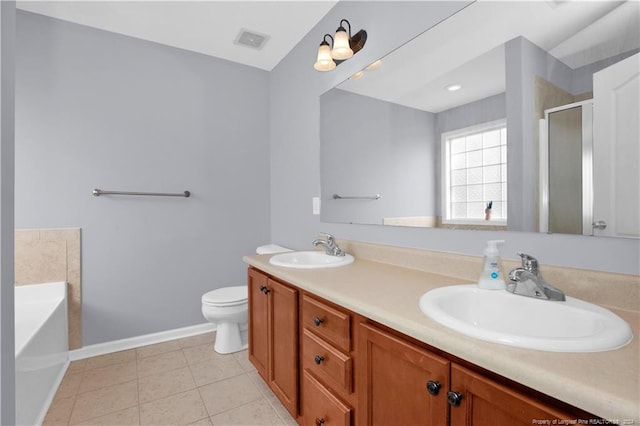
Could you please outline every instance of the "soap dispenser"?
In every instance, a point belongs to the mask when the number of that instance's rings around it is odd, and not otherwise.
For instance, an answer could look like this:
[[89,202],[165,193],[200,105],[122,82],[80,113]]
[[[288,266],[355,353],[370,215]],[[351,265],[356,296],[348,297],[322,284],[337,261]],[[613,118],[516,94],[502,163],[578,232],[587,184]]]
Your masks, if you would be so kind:
[[503,290],[507,288],[503,278],[500,254],[498,248],[498,244],[503,244],[505,240],[489,240],[484,250],[483,269],[478,282],[478,287],[482,289]]

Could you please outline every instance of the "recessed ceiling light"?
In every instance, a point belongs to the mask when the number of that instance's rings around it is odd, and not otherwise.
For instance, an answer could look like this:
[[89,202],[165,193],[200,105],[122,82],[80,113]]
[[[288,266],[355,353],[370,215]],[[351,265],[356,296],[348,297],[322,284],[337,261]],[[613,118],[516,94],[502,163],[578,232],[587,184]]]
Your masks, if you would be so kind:
[[363,77],[364,73],[362,70],[355,73],[348,78],[351,80],[355,80],[360,78]]
[[463,87],[459,84],[453,84],[445,87],[449,91],[456,91],[461,89]]
[[382,63],[382,62],[380,59],[372,63],[368,66],[365,69],[369,71],[374,70],[378,68],[379,68]]

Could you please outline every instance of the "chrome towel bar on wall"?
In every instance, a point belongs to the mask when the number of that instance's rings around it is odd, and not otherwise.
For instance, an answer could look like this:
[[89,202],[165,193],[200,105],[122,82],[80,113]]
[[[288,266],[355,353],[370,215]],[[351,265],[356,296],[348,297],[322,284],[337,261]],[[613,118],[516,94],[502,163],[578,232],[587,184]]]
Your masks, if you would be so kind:
[[332,198],[335,200],[347,199],[351,199],[372,200],[379,200],[382,196],[378,194],[371,196],[342,196],[338,194],[334,194]]
[[183,197],[187,198],[191,195],[190,191],[185,190],[184,192],[180,193],[165,193],[143,192],[138,192],[116,191],[107,191],[99,189],[95,189],[91,192],[94,196],[107,195],[120,195],[143,196],[158,196],[179,197]]

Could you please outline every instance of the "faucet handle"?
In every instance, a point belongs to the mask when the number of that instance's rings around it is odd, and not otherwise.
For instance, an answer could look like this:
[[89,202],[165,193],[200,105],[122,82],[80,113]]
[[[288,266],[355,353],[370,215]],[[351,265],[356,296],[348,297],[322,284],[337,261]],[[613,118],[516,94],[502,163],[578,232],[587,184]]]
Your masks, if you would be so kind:
[[325,237],[328,243],[332,246],[336,245],[335,244],[335,237],[332,235],[328,233],[320,232],[319,234]]
[[522,263],[522,268],[530,272],[537,273],[538,269],[538,263],[537,259],[530,255],[521,252],[517,252],[517,254],[521,257]]

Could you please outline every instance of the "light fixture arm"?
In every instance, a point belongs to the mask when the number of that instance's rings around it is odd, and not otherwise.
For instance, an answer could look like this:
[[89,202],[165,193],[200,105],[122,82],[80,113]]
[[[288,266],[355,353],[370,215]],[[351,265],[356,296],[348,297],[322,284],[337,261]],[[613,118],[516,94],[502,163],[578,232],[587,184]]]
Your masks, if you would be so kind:
[[339,26],[339,27],[336,32],[338,31],[345,30],[343,24],[344,23],[346,23],[348,27],[348,35],[350,40],[351,38],[351,29],[350,22],[346,19],[341,19]]
[[[325,44],[333,47],[334,39],[330,34],[325,34],[323,38],[323,42],[320,44]],[[326,40],[327,36],[328,37],[331,39],[331,43],[328,43]]]

